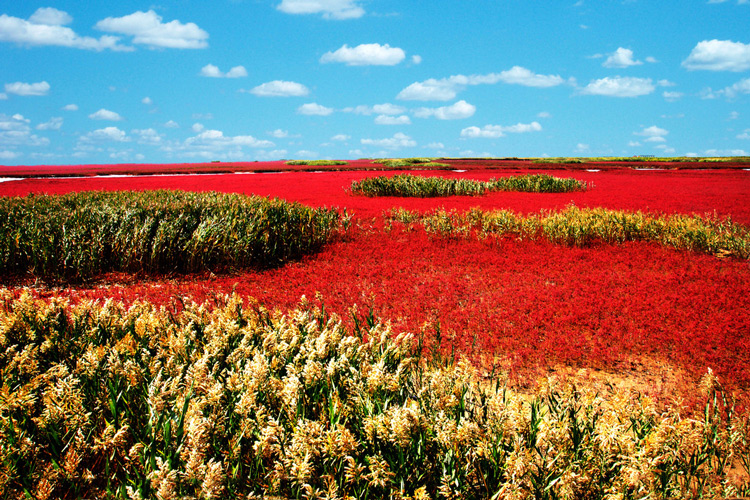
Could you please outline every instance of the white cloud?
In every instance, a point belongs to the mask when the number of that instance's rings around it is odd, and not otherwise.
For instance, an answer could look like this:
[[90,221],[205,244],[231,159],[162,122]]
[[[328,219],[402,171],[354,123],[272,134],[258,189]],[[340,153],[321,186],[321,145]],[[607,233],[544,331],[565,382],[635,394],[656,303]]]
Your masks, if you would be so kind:
[[750,129],[745,129],[743,133],[739,134],[735,137],[739,138],[737,139],[750,140]]
[[18,114],[11,116],[0,114],[0,145],[13,147],[20,146],[29,146],[36,147],[49,145],[49,140],[46,138],[41,138],[35,135],[31,134],[31,130],[28,124],[31,121]]
[[385,65],[390,66],[398,64],[405,58],[405,52],[400,48],[392,47],[388,44],[382,45],[376,43],[370,44],[362,44],[352,48],[345,44],[334,52],[326,52],[320,59],[320,63],[344,63],[350,66],[377,65]]
[[356,114],[369,116],[373,114],[384,115],[399,115],[406,112],[406,108],[389,103],[384,103],[372,106],[360,105],[353,107],[344,108],[342,111]]
[[276,9],[289,14],[322,14],[323,18],[340,20],[357,18],[362,17],[365,13],[364,9],[358,5],[356,1],[352,0],[283,0]]
[[272,137],[277,138],[285,138],[289,137],[289,132],[281,129],[277,129],[273,131],[268,134],[272,136]]
[[9,160],[14,159],[20,156],[20,153],[15,152],[7,150],[2,150],[4,151],[0,151],[0,160]]
[[742,149],[719,150],[717,149],[710,149],[703,152],[704,156],[750,156],[750,153]]
[[390,138],[380,139],[361,139],[361,144],[365,145],[369,145],[386,148],[387,149],[397,149],[405,147],[413,147],[417,145],[416,141],[407,135],[400,132]]
[[313,158],[317,158],[319,155],[319,153],[314,151],[308,150],[300,150],[296,152],[296,156],[302,158],[310,159]]
[[117,113],[103,108],[89,115],[90,119],[98,120],[121,121],[124,119]]
[[581,143],[577,143],[576,148],[575,147],[574,152],[579,153],[586,153],[590,151],[590,147],[589,144]]
[[309,94],[309,90],[305,85],[295,82],[289,81],[275,80],[270,82],[264,83],[253,88],[249,92],[257,96],[266,97],[292,97],[305,96]]
[[163,125],[167,128],[179,128],[179,124],[173,120],[170,120]]
[[728,118],[730,120],[734,120],[738,119],[740,115],[739,112],[735,111],[731,111]]
[[470,138],[495,138],[504,137],[508,133],[524,133],[542,131],[542,126],[537,122],[535,121],[528,124],[519,123],[515,125],[508,126],[492,125],[487,125],[480,129],[481,128],[475,126],[464,128],[461,132],[461,137]]
[[36,10],[29,18],[29,22],[40,25],[57,26],[61,26],[72,23],[73,18],[68,13],[51,7],[43,7]]
[[677,100],[683,97],[685,95],[681,92],[674,92],[666,91],[662,94],[665,99],[666,100],[672,102]]
[[640,61],[633,59],[633,52],[632,50],[620,47],[613,53],[609,55],[602,65],[603,66],[609,68],[624,68],[636,65],[644,64]]
[[205,77],[222,78],[235,78],[246,77],[248,74],[246,69],[242,66],[236,66],[232,68],[226,73],[221,72],[217,66],[210,64],[208,64],[201,69],[200,75]]
[[98,39],[90,37],[82,37],[78,35],[71,29],[62,25],[72,22],[72,18],[65,12],[52,8],[40,8],[27,20],[18,18],[4,14],[0,15],[0,41],[16,43],[29,46],[59,46],[100,51],[107,49],[119,51],[133,50],[130,47],[119,45],[119,37],[105,35]]
[[204,130],[196,136],[189,138],[184,142],[186,146],[205,150],[210,149],[215,150],[229,148],[240,148],[244,147],[257,148],[266,148],[273,147],[274,143],[270,141],[257,139],[250,135],[230,136],[224,136],[223,132],[218,130]]
[[44,96],[48,94],[51,86],[45,81],[35,83],[30,83],[18,82],[5,84],[4,88],[6,93],[22,96]]
[[114,126],[111,126],[93,131],[82,137],[81,140],[85,142],[100,141],[129,142],[131,140],[125,132]]
[[495,84],[499,82],[541,88],[553,87],[565,83],[564,79],[558,75],[546,75],[536,74],[526,68],[515,66],[510,69],[499,73],[492,73],[484,75],[455,75],[441,79],[430,79],[420,82],[416,82],[403,89],[398,95],[396,99],[405,100],[416,100],[427,101],[431,100],[446,101],[454,99],[458,93],[468,86],[487,84]]
[[435,142],[431,143],[424,147],[431,149],[445,149],[445,145],[443,143],[439,142]]
[[384,115],[379,115],[375,118],[374,123],[380,125],[406,125],[411,124],[411,119],[406,115],[399,115],[401,116],[388,115],[382,114]]
[[650,94],[655,90],[655,86],[650,78],[622,77],[617,76],[615,77],[606,77],[593,81],[579,91],[583,94],[590,95],[597,95],[613,97],[635,97]]
[[422,57],[419,55],[413,55],[411,58],[411,62],[416,65],[421,64],[422,60]]
[[144,97],[141,101],[142,103],[146,105],[150,105],[154,103],[150,97]]
[[155,130],[151,128],[139,130],[137,129],[131,131],[131,135],[132,134],[137,137],[137,141],[139,144],[154,145],[161,145],[163,137]]
[[719,40],[718,39],[700,41],[693,49],[689,56],[682,64],[685,67],[690,70],[731,71],[737,72],[750,69],[750,44],[744,44],[740,42],[735,42],[727,40]]
[[750,94],[750,78],[746,78],[730,86],[716,92],[718,95],[722,95],[729,99],[735,98],[741,94]]
[[348,135],[344,134],[338,134],[331,137],[331,140],[336,141],[346,141],[352,138]]
[[669,134],[668,130],[655,126],[645,127],[640,131],[632,133],[638,136],[646,137],[645,142],[666,142],[665,136]]
[[297,113],[307,115],[327,116],[333,113],[334,109],[320,105],[316,103],[307,103],[297,108]]
[[551,114],[549,112],[543,111],[537,114],[538,119],[539,118],[550,118],[551,116]]
[[5,93],[0,93],[0,100],[7,100],[8,98],[7,94]]
[[194,123],[191,128],[193,132],[199,133],[203,131],[205,128],[203,124],[199,123]]
[[63,123],[63,117],[53,117],[47,122],[37,125],[36,130],[58,130],[62,127]]
[[414,111],[414,115],[420,118],[425,118],[434,117],[441,120],[445,120],[464,119],[473,116],[476,110],[475,106],[463,100],[460,100],[452,105],[435,108],[419,108]]
[[69,111],[78,111],[79,107],[75,104],[68,104],[63,107],[62,110]]
[[184,24],[177,20],[163,23],[162,18],[151,9],[147,12],[138,11],[132,14],[117,18],[109,17],[98,22],[94,27],[98,30],[132,36],[134,44],[146,45],[150,47],[155,47],[185,49],[198,49],[208,47],[208,33],[193,23]]

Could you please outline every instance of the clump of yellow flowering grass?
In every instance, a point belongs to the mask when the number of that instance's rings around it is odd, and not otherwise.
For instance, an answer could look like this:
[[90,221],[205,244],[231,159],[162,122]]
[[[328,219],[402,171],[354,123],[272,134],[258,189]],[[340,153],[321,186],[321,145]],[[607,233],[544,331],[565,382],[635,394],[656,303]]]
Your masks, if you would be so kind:
[[[732,404],[710,372],[704,380],[705,412],[684,416],[679,409],[661,410],[648,397],[622,392],[598,394],[572,386],[544,385],[535,394],[522,396],[483,376],[467,362],[440,362],[422,357],[411,334],[393,335],[388,326],[368,319],[347,330],[339,319],[303,300],[297,309],[283,313],[270,311],[235,296],[221,298],[216,306],[192,304],[160,309],[143,302],[128,307],[115,302],[77,304],[55,299],[48,302],[0,293],[0,495],[4,498],[253,498],[258,496],[341,499],[354,498],[503,498],[641,498],[712,497],[750,493],[750,437],[747,416],[736,415]],[[730,468],[744,470],[744,475],[729,477]]]

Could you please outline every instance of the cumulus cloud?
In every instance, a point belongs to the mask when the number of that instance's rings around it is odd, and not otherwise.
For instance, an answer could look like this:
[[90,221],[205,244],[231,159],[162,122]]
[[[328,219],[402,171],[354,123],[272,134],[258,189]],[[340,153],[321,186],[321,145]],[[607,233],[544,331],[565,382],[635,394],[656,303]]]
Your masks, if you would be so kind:
[[235,78],[246,77],[248,74],[246,69],[242,66],[236,66],[231,68],[228,72],[224,73],[216,66],[212,64],[208,64],[201,69],[200,75],[205,77],[222,78]]
[[257,139],[250,135],[225,136],[222,131],[216,130],[204,130],[196,136],[189,138],[185,141],[185,146],[206,149],[222,149],[236,147],[265,148],[274,147],[274,143],[270,141]]
[[537,122],[535,121],[528,124],[519,123],[515,125],[508,126],[494,125],[487,125],[482,128],[475,126],[468,127],[463,129],[460,135],[465,138],[498,138],[503,137],[508,133],[524,133],[542,131],[542,126]]
[[460,100],[452,105],[435,108],[419,108],[413,111],[415,116],[421,118],[425,118],[434,117],[441,120],[445,120],[464,119],[473,116],[476,110],[475,106],[463,100]]
[[510,69],[499,73],[492,73],[485,75],[455,75],[441,79],[430,79],[420,82],[416,82],[403,89],[398,95],[396,99],[405,100],[416,100],[427,101],[431,100],[446,101],[454,99],[459,91],[464,90],[467,86],[502,83],[520,85],[541,88],[553,87],[565,83],[564,79],[558,75],[546,75],[536,74],[526,68],[515,66]]
[[334,109],[320,105],[316,103],[307,103],[297,108],[297,113],[307,115],[327,116],[333,113]]
[[59,130],[62,126],[64,121],[62,117],[53,117],[48,121],[44,123],[37,125],[36,130]]
[[304,85],[300,83],[289,81],[275,80],[270,82],[264,83],[253,88],[249,92],[257,96],[266,97],[292,97],[305,96],[309,94],[309,89]]
[[351,138],[349,135],[343,134],[338,134],[331,137],[331,140],[336,141],[346,141],[350,139]]
[[333,52],[326,52],[320,59],[320,63],[342,63],[352,66],[377,65],[383,65],[390,66],[398,64],[405,59],[405,52],[400,48],[392,47],[388,44],[382,45],[376,43],[370,44],[362,44],[351,48],[345,44],[340,48]]
[[179,124],[173,120],[170,120],[163,125],[167,128],[179,128]]
[[406,125],[411,124],[410,118],[406,115],[395,116],[382,114],[377,116],[374,121],[375,124],[382,125]]
[[690,70],[729,71],[738,72],[750,69],[750,44],[746,44],[739,42],[735,42],[728,40],[719,40],[718,39],[700,41],[693,49],[688,57],[682,64],[686,68]]
[[714,93],[709,89],[709,92],[713,98],[713,96],[723,96],[729,99],[735,98],[741,94],[750,94],[750,78],[746,78],[737,82],[734,84],[723,89],[719,90]]
[[21,96],[44,96],[48,94],[51,87],[47,81],[43,81],[36,83],[26,83],[22,82],[8,83],[4,85],[5,93]]
[[588,95],[597,95],[613,97],[635,97],[650,94],[655,90],[655,86],[650,78],[622,77],[617,76],[613,77],[607,77],[595,80],[580,90],[580,93]]
[[146,129],[136,129],[131,131],[131,134],[136,137],[136,139],[139,144],[152,145],[156,146],[161,144],[163,138],[156,130],[152,128]]
[[288,14],[321,14],[323,18],[340,20],[357,18],[362,17],[365,13],[364,9],[354,0],[283,0],[276,9]]
[[20,114],[16,114],[9,116],[0,113],[0,146],[10,147],[25,146],[29,146],[36,147],[49,145],[49,140],[45,138],[41,138],[31,133],[31,129],[29,125],[30,120],[27,119]]
[[75,104],[68,104],[63,107],[62,110],[67,111],[78,111],[79,107]]
[[416,141],[407,135],[400,132],[390,138],[380,139],[361,139],[361,144],[368,145],[390,149],[397,149],[405,147],[413,147],[417,145]]
[[73,18],[66,12],[50,7],[43,7],[36,10],[29,18],[29,22],[36,24],[52,26],[61,26],[69,24],[73,21]]
[[670,91],[666,91],[662,94],[665,99],[666,100],[672,102],[677,100],[683,97],[684,95],[683,93],[679,92]]
[[29,46],[56,46],[101,51],[106,49],[118,51],[126,51],[133,49],[119,44],[119,37],[107,35],[98,38],[78,36],[71,28],[63,26],[72,22],[72,17],[64,11],[52,8],[40,8],[26,20],[4,14],[0,15],[0,42],[9,42]]
[[145,97],[141,100],[141,104],[142,103],[146,105],[150,105],[154,103],[150,97]]
[[640,131],[634,133],[634,135],[645,137],[644,142],[666,142],[665,136],[669,133],[667,130],[654,125],[655,126],[645,127]]
[[624,68],[636,65],[644,64],[640,61],[633,59],[633,52],[632,50],[620,47],[613,53],[609,55],[602,65],[603,66],[609,68]]
[[272,137],[277,138],[285,138],[289,137],[289,132],[281,129],[277,129],[273,131],[268,134],[272,136]]
[[91,114],[90,113],[89,118],[95,120],[121,121],[124,119],[117,113],[103,108]]
[[152,47],[186,49],[199,49],[208,47],[208,33],[191,22],[183,24],[178,19],[166,23],[162,22],[162,18],[152,10],[146,12],[138,11],[132,14],[121,17],[109,17],[96,23],[95,29],[134,37],[132,43]]
[[406,112],[406,108],[389,103],[385,103],[372,106],[360,105],[353,107],[344,108],[342,111],[361,115],[370,115],[374,114],[383,115],[399,115]]
[[90,132],[80,139],[84,142],[101,142],[105,141],[124,142],[128,142],[131,140],[125,132],[114,126],[110,126]]

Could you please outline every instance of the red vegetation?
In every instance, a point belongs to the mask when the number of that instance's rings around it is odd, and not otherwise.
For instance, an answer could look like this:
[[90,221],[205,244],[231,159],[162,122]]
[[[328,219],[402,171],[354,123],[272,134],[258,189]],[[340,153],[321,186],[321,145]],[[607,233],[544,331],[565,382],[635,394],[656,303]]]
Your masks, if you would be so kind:
[[[429,341],[439,323],[444,345],[511,370],[517,379],[551,367],[569,365],[629,371],[633,363],[654,362],[677,366],[695,380],[711,368],[731,387],[746,393],[750,385],[750,272],[749,262],[676,251],[644,243],[578,249],[537,241],[434,240],[421,231],[384,230],[380,214],[391,207],[426,210],[440,206],[462,210],[470,207],[505,208],[525,213],[563,208],[567,205],[673,213],[714,214],[750,225],[750,173],[741,169],[638,171],[626,168],[603,171],[552,171],[594,184],[585,192],[557,194],[495,193],[486,196],[443,199],[365,198],[346,193],[351,181],[383,172],[277,173],[273,174],[25,180],[0,183],[0,196],[47,192],[58,193],[83,190],[156,189],[211,190],[275,196],[315,206],[340,206],[358,215],[349,240],[335,243],[316,255],[276,270],[244,272],[228,276],[194,276],[139,280],[121,276],[119,284],[39,292],[43,295],[68,295],[77,299],[110,297],[127,301],[143,298],[169,306],[176,296],[200,300],[234,290],[272,307],[284,308],[296,304],[302,294],[311,299],[319,291],[327,308],[349,318],[349,306],[358,304],[360,318],[371,308],[377,316],[392,320],[396,331],[424,332]],[[468,172],[418,172],[423,175],[458,176],[482,180],[526,171],[475,170]]]

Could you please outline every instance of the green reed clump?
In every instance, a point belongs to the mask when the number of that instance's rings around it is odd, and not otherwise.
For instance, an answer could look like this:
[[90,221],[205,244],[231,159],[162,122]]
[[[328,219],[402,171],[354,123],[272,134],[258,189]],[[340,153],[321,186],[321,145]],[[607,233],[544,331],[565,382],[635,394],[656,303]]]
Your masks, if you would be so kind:
[[36,195],[20,198],[0,198],[0,274],[30,274],[40,277],[75,280],[89,278],[99,273],[114,271],[166,273],[225,269],[252,266],[273,266],[316,250],[333,237],[346,221],[335,209],[314,209],[281,200],[232,194],[154,191],[150,192],[85,192],[58,196]]
[[475,231],[481,236],[512,236],[527,239],[543,237],[553,242],[582,247],[598,243],[622,243],[628,241],[641,241],[652,242],[679,249],[707,253],[722,257],[732,256],[745,259],[750,258],[750,229],[742,225],[732,222],[730,218],[720,219],[714,216],[705,217],[679,214],[665,215],[613,210],[602,208],[581,208],[570,206],[564,210],[557,212],[545,212],[526,216],[505,210],[485,211],[473,209],[465,213],[453,211],[438,210],[422,215],[414,213],[390,213],[385,217],[404,223],[420,222],[428,232],[448,237],[464,237]]
[[436,162],[431,158],[404,158],[400,159],[381,159],[373,160],[373,163],[381,164],[386,167],[393,168],[449,168],[452,166],[446,163]]
[[399,174],[392,176],[381,176],[365,178],[359,181],[353,181],[350,188],[352,193],[368,196],[437,197],[464,195],[478,196],[495,191],[544,192],[567,192],[586,189],[586,183],[571,178],[558,178],[543,174],[535,174],[507,177],[482,181],[439,177],[435,176],[428,177],[405,174]]
[[348,163],[347,161],[339,160],[292,160],[284,162],[286,165],[299,166],[307,165],[310,166],[328,166],[347,165]]
[[693,414],[679,408],[662,409],[648,398],[627,390],[602,394],[548,380],[529,394],[518,394],[464,362],[423,358],[411,335],[396,335],[373,318],[348,331],[339,319],[304,301],[294,311],[273,313],[237,297],[219,297],[217,307],[187,303],[180,312],[138,303],[128,307],[116,302],[70,304],[64,300],[41,301],[0,292],[0,497],[5,498],[409,498],[413,499],[620,498],[713,498],[749,494],[750,430],[746,415],[736,413],[732,401],[709,371],[701,385],[707,400],[704,411]]

